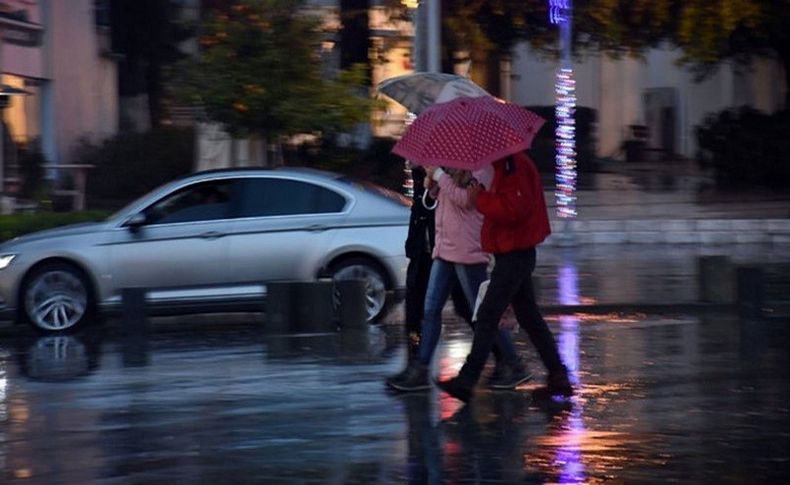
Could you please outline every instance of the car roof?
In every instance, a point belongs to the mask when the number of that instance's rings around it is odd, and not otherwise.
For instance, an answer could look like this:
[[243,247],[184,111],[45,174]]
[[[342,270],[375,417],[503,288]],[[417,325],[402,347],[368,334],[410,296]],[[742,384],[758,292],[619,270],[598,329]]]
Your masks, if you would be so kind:
[[274,173],[284,175],[305,175],[320,178],[336,180],[345,176],[342,174],[308,167],[296,166],[270,168],[268,167],[244,167],[213,169],[191,173],[183,176],[177,181],[201,179],[206,179],[218,177],[245,175],[261,175]]

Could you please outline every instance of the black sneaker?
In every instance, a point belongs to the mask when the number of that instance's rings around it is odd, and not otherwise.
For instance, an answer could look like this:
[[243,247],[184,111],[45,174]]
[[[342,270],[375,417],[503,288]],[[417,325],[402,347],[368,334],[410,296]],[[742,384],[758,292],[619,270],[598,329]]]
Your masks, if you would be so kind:
[[457,377],[443,381],[437,381],[436,383],[438,387],[451,396],[464,402],[469,402],[473,394],[473,388],[470,386],[464,383]]
[[522,362],[520,361],[512,364],[502,364],[497,371],[488,382],[488,387],[497,390],[506,390],[513,389],[522,383],[532,379],[532,374],[526,368]]
[[549,374],[547,382],[547,392],[552,396],[558,396],[569,397],[573,396],[574,391],[568,377],[567,370],[565,369],[555,372]]
[[405,371],[401,374],[393,377],[386,380],[386,384],[393,389],[404,392],[411,392],[430,389],[430,385],[428,375],[428,367],[418,362],[411,362]]

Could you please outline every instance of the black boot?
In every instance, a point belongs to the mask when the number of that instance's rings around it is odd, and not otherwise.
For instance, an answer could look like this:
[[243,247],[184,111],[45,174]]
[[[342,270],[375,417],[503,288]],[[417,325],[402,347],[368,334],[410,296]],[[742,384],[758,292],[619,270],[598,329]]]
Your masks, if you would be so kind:
[[405,371],[399,375],[389,378],[386,382],[388,386],[396,390],[404,392],[410,392],[430,389],[430,385],[428,377],[429,372],[428,367],[416,360],[410,362]]
[[410,362],[417,359],[419,354],[420,340],[420,334],[416,332],[409,332],[407,335],[407,353],[408,361]]
[[451,396],[464,402],[468,402],[472,398],[474,390],[472,385],[459,375],[451,379],[442,381],[437,381],[437,386]]
[[394,375],[387,377],[385,381],[388,386],[392,387],[390,383],[393,381],[398,381],[403,380],[409,371],[410,366],[418,361],[419,352],[420,336],[417,332],[409,332],[407,335],[407,361],[405,366],[402,371]]
[[501,364],[497,361],[497,367],[492,377],[489,381],[488,385],[491,389],[500,390],[508,390],[513,389],[520,384],[531,379],[532,376],[521,359],[509,364]]
[[547,381],[547,390],[550,396],[559,396],[568,397],[573,396],[574,391],[569,379],[567,368],[563,365],[561,368],[549,373]]

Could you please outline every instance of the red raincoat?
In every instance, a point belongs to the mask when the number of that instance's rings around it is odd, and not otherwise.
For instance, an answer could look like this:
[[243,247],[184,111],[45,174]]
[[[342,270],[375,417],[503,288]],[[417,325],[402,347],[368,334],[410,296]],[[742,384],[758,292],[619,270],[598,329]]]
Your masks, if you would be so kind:
[[479,192],[475,208],[484,216],[481,234],[482,250],[495,254],[528,249],[534,247],[546,239],[551,232],[540,176],[532,160],[522,151],[513,156],[501,159],[493,163],[495,172],[491,190]]

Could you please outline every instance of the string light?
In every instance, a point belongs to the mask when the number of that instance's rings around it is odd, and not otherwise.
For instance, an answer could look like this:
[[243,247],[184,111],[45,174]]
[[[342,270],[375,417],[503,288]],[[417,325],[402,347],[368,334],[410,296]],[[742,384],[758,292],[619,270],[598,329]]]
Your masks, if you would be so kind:
[[560,27],[560,49],[562,56],[561,65],[557,72],[555,83],[555,119],[556,123],[555,134],[555,146],[556,186],[555,193],[557,204],[557,215],[562,218],[572,218],[576,216],[576,182],[577,176],[576,165],[575,122],[576,96],[575,81],[573,74],[571,56],[572,0],[548,0],[550,22]]
[[[411,163],[408,160],[404,162],[404,182],[402,186],[404,195],[407,197],[412,198],[414,195],[414,179],[413,179]],[[405,127],[408,127],[416,118],[416,114],[409,112],[405,118]]]
[[555,86],[556,102],[555,112],[556,124],[555,132],[556,148],[555,162],[556,168],[556,194],[558,216],[565,218],[571,218],[576,216],[576,183],[577,175],[576,166],[575,121],[574,117],[576,106],[575,83],[572,68],[562,68],[558,70]]

